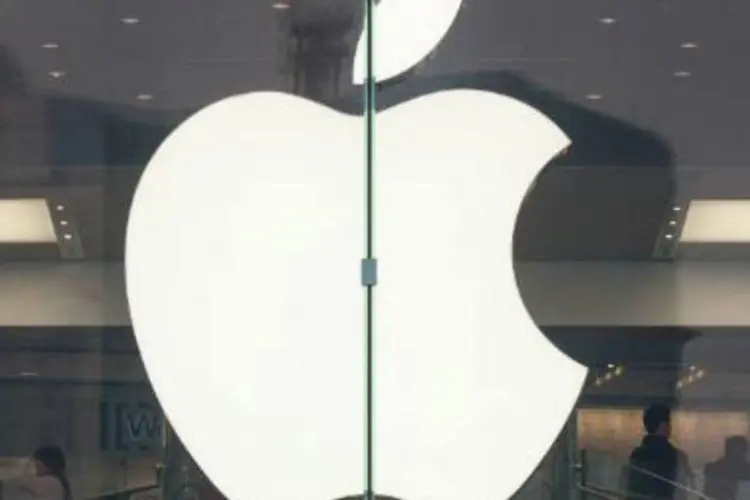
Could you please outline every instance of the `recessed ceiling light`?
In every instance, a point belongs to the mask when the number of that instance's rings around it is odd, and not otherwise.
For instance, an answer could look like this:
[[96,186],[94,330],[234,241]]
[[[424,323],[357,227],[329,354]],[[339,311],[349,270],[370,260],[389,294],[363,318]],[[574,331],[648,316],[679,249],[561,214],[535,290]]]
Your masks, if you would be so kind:
[[602,17],[604,18],[600,18],[599,21],[601,24],[610,25],[614,24],[617,22],[615,18],[609,17]]
[[704,199],[691,201],[688,208],[684,225],[680,238],[680,243],[750,243],[750,199],[734,199],[714,200]]
[[49,42],[41,45],[42,48],[44,49],[48,49],[50,50],[59,48],[59,44],[53,42]]
[[603,99],[603,96],[600,94],[594,93],[590,93],[585,96],[587,100],[597,101]]
[[680,70],[682,71],[676,71],[674,72],[674,76],[680,78],[685,78],[691,76],[691,73],[688,71]]
[[53,71],[51,71],[47,74],[51,77],[55,79],[59,79],[63,78],[66,74],[65,71],[57,70]]
[[69,222],[65,220],[61,220],[60,223],[60,225],[64,227],[68,226]]
[[71,240],[73,238],[72,234],[68,233],[65,233],[63,237],[64,237],[65,240]]
[[0,201],[0,243],[56,243],[57,239],[54,227],[46,200],[42,199],[5,199]]
[[56,210],[59,212],[61,212],[65,210],[65,206],[60,204],[56,206]]
[[695,49],[698,47],[697,43],[691,42],[685,42],[681,44],[681,48],[686,49]]
[[140,101],[149,101],[153,99],[153,94],[143,93],[137,95],[136,99]]
[[125,17],[120,19],[120,20],[123,24],[130,25],[134,25],[139,23],[140,19],[133,17]]
[[290,8],[290,7],[289,3],[283,2],[275,2],[273,3],[272,4],[272,8],[278,10],[285,10]]

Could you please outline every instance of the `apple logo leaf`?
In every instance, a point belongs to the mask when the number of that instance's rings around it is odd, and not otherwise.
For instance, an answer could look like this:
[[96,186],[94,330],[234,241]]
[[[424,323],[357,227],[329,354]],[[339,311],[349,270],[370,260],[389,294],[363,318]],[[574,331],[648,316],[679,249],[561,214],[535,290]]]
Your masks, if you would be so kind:
[[[380,82],[393,78],[413,67],[430,54],[441,41],[452,25],[461,7],[462,0],[383,0],[373,10],[373,52],[374,80]],[[367,69],[367,29],[366,26],[359,38],[355,54],[353,72],[353,83],[357,85],[365,84]]]

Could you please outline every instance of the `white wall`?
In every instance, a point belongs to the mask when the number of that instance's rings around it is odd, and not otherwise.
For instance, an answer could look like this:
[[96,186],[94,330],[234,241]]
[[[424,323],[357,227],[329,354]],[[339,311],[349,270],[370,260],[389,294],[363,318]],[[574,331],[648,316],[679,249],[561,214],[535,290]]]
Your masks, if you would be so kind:
[[[695,262],[679,264],[649,262],[637,263],[545,263],[525,262],[516,264],[519,285],[530,312],[537,322],[544,325],[572,326],[750,326],[750,264],[736,263]],[[122,265],[93,263],[67,264],[0,265],[0,326],[120,326],[129,324]]]
[[739,262],[694,262],[676,264],[655,262],[582,263],[518,263],[516,269],[520,289],[532,317],[541,325],[570,326],[682,326],[689,327],[712,326],[750,326],[750,264]]

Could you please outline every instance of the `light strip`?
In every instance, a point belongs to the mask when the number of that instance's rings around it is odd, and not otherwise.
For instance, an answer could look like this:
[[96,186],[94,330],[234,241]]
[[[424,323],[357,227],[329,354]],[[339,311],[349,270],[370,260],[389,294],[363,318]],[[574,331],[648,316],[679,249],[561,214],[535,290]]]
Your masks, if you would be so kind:
[[0,201],[0,244],[58,243],[54,227],[46,200],[42,199],[5,199]]
[[701,199],[691,201],[689,205],[680,239],[680,243],[750,243],[750,199],[718,200]]

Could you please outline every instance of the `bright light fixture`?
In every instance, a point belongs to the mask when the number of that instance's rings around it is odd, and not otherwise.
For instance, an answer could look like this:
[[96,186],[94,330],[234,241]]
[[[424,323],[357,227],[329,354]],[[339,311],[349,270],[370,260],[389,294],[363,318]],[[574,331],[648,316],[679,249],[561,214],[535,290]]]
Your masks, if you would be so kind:
[[272,4],[272,8],[278,10],[285,10],[290,8],[289,4],[285,2],[275,2]]
[[718,200],[703,199],[691,201],[688,208],[685,222],[680,239],[681,243],[750,243],[750,199]]
[[57,243],[57,238],[46,200],[42,199],[6,199],[0,201],[0,243]]
[[137,18],[133,17],[124,17],[126,18],[121,18],[121,22],[124,24],[129,25],[134,25],[139,23],[141,21]]

